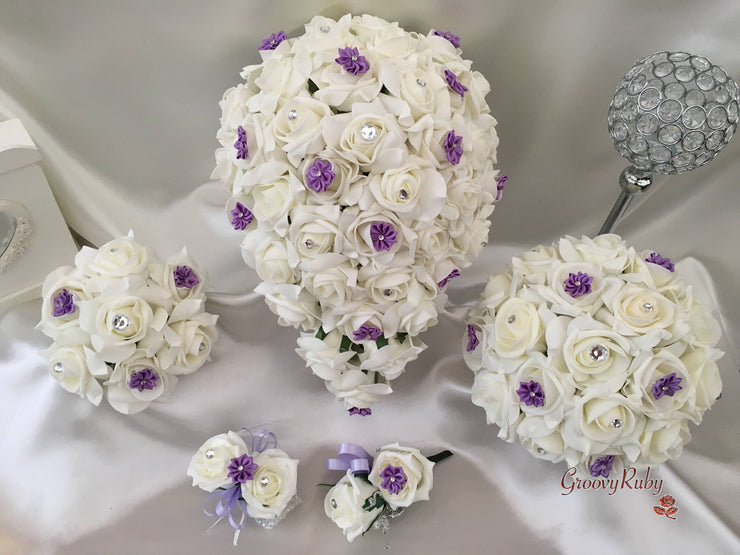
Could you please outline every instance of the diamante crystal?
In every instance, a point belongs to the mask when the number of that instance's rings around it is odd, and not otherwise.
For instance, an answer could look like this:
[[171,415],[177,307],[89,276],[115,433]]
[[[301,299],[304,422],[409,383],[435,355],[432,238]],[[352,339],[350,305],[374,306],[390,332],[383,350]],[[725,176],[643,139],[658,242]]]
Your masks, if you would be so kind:
[[389,480],[390,480],[390,482],[394,483],[396,480],[396,478],[392,476],[391,476]]
[[261,486],[266,487],[269,483],[269,479],[266,477],[262,477],[259,482]]
[[543,454],[547,451],[541,447],[537,447],[536,450],[537,453],[539,454]]
[[298,115],[296,110],[293,109],[289,111],[287,116],[289,120],[293,120],[297,118],[297,114]]
[[611,426],[616,429],[620,428],[622,426],[622,422],[620,419],[616,418],[611,422]]
[[391,296],[393,294],[393,290],[391,289],[385,289],[383,292],[384,295],[387,296]]
[[335,499],[331,499],[330,502],[331,507],[335,509],[338,507],[337,503]]
[[312,249],[315,247],[315,243],[311,239],[307,239],[304,243],[304,244],[308,250]]
[[599,363],[603,362],[607,360],[609,356],[609,349],[601,345],[598,344],[591,347],[589,353],[592,360]]
[[399,192],[399,197],[403,200],[404,200],[408,199],[409,195],[408,191],[404,189],[401,189]]
[[244,467],[242,466],[244,465],[239,465],[237,469],[238,471],[242,471]]
[[424,87],[426,86],[426,82],[422,79],[418,77],[416,81],[419,86]]
[[379,241],[383,241],[384,239],[384,235],[379,235],[378,238]]
[[205,453],[205,457],[208,459],[210,459],[214,458],[215,454],[215,451],[212,449],[208,449]]
[[369,142],[373,141],[377,138],[378,134],[378,127],[371,123],[364,123],[360,129],[360,135],[364,140]]
[[202,341],[201,342],[199,346],[199,351],[201,352],[205,350],[206,348],[206,343]]
[[330,27],[326,25],[324,25],[320,27],[320,31],[323,33],[327,33],[330,31]]
[[118,331],[122,331],[127,329],[130,324],[129,318],[124,315],[120,314],[116,314],[113,318],[112,323],[113,328]]
[[642,305],[642,309],[643,311],[648,313],[653,311],[654,310],[654,306],[650,303],[645,303]]
[[512,324],[516,321],[516,316],[514,315],[510,315],[507,320],[507,323]]
[[55,372],[59,373],[63,372],[64,368],[64,367],[63,363],[59,362],[58,362],[54,364],[53,369]]

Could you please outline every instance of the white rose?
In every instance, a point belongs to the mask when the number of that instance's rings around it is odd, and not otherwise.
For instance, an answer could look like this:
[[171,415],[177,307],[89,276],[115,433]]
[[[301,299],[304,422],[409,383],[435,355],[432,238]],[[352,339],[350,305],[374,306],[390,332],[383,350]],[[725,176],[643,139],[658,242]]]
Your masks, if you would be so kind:
[[356,355],[355,351],[349,349],[341,353],[340,348],[343,336],[340,332],[333,330],[328,333],[320,340],[315,333],[301,333],[297,341],[298,347],[296,351],[317,376],[328,381],[338,379],[345,371],[350,369],[348,361]]
[[205,491],[212,492],[219,488],[226,488],[232,485],[232,480],[228,475],[228,468],[232,459],[247,453],[247,447],[242,437],[232,431],[209,438],[198,450],[192,458],[186,473],[193,479],[192,485],[199,487]]
[[382,42],[396,38],[404,37],[408,35],[399,25],[397,22],[389,22],[379,17],[366,14],[353,17],[351,21],[351,31],[356,34],[359,40],[364,43]]
[[358,369],[351,369],[336,375],[332,381],[326,381],[325,386],[338,400],[343,402],[346,409],[355,408],[366,408],[380,400],[385,395],[392,393],[390,386],[382,379],[380,373],[364,372]]
[[[376,456],[368,478],[371,483],[380,489],[380,493],[391,508],[406,507],[417,501],[428,500],[430,491],[433,485],[433,469],[434,463],[422,455],[418,449],[400,446],[397,442],[383,447]],[[394,475],[390,477],[385,476],[389,473]]]
[[277,284],[295,284],[299,277],[295,267],[298,260],[298,256],[292,243],[273,232],[267,232],[258,229],[245,235],[241,244],[242,256],[246,263],[255,269],[259,277],[264,281]]
[[[357,204],[359,198],[363,190],[361,186],[352,186],[359,180],[359,166],[355,163],[340,157],[334,153],[325,150],[314,156],[307,157],[300,172],[307,190],[306,204],[327,204],[345,206]],[[324,192],[317,192],[308,187],[309,180],[307,176],[315,163],[319,159],[331,165],[330,169],[334,176]]]
[[296,494],[297,488],[297,470],[298,460],[290,459],[286,453],[279,449],[266,449],[265,451],[253,455],[253,462],[258,465],[252,480],[248,480],[241,485],[242,496],[247,504],[247,511],[250,517],[260,519],[276,519],[283,513]]
[[[372,55],[360,45],[355,44],[355,38],[347,43],[336,46],[332,49],[317,54],[315,62],[318,66],[311,74],[311,79],[319,89],[313,95],[318,100],[341,112],[350,112],[354,104],[372,102],[378,95],[383,85],[378,78],[378,65]],[[360,48],[360,55],[364,55],[370,66],[368,71],[359,75],[355,75],[345,70],[342,65],[336,63],[339,48],[344,48],[348,46]]]
[[722,352],[715,349],[698,348],[689,350],[681,356],[681,362],[685,365],[695,392],[690,400],[688,415],[690,419],[697,424],[701,421],[704,412],[710,408],[720,396],[722,389],[722,382],[716,360],[723,356]]
[[[372,261],[378,265],[387,265],[400,250],[414,248],[416,241],[416,234],[399,220],[398,216],[394,212],[381,209],[376,205],[370,209],[361,212],[356,206],[343,210],[340,228],[345,229],[345,234],[347,241],[344,245],[344,254],[357,259],[361,265],[366,265]],[[396,235],[396,239],[387,250],[383,249],[379,250],[373,240],[372,232],[375,224],[381,225],[385,224],[390,225]],[[410,256],[414,256],[414,252],[409,252]]]
[[338,226],[341,212],[339,206],[333,205],[317,205],[315,206],[297,206],[290,214],[291,221],[288,233],[289,238],[296,250],[303,259],[309,259],[325,253],[342,253],[344,238]]
[[354,332],[364,325],[375,327],[381,329],[384,333],[382,320],[383,314],[371,303],[364,303],[341,317],[336,325],[339,330],[349,337],[353,339]]
[[506,300],[498,309],[494,322],[494,336],[493,347],[497,354],[502,357],[515,359],[524,356],[525,353],[533,351],[544,351],[545,344],[544,339],[544,326],[536,307],[530,303],[517,297]]
[[[334,486],[328,492],[324,501],[325,514],[342,530],[348,541],[352,542],[357,537],[363,534],[371,525],[383,510],[383,506],[377,507],[374,502],[375,495],[379,494],[378,489],[363,479],[352,474],[351,470],[348,470],[345,476]],[[373,508],[369,510],[362,509],[367,501]]]
[[278,323],[284,326],[303,327],[303,329],[316,329],[319,324],[320,311],[316,299],[310,294],[297,285],[281,284],[274,284],[262,282],[255,288],[255,292],[264,296],[271,311],[278,316]]
[[294,167],[298,167],[300,161],[308,154],[315,154],[321,151],[325,145],[321,132],[322,120],[332,113],[328,106],[323,102],[312,98],[305,92],[299,96],[289,99],[279,110],[272,121],[271,128],[276,141],[287,154],[288,159]]
[[309,274],[304,274],[303,285],[322,303],[322,324],[327,331],[334,328],[339,317],[350,312],[356,303],[353,298],[357,289],[357,270],[347,258],[341,255],[329,254],[316,258],[309,267]]
[[417,232],[417,245],[416,250],[417,256],[422,256],[433,261],[440,261],[446,258],[450,250],[450,239],[448,231],[437,224],[433,224]]
[[304,186],[296,175],[287,164],[275,161],[270,161],[257,167],[250,173],[245,175],[245,180],[251,181],[255,183],[245,196],[245,204],[259,224],[272,228],[279,236],[284,236],[288,228],[288,214],[295,205],[302,202],[306,194]]
[[75,256],[75,264],[82,273],[88,276],[100,276],[114,278],[122,278],[133,274],[146,275],[147,270],[151,255],[147,249],[134,241],[133,232],[130,231],[128,236],[115,239],[105,244],[98,249],[85,247]]
[[66,346],[58,346],[56,343],[43,353],[45,357],[49,362],[49,370],[51,375],[59,384],[64,389],[81,397],[85,397],[96,406],[100,404],[103,394],[103,390],[99,380],[107,379],[111,371],[110,367],[103,361],[95,355],[94,351],[84,345]]
[[[568,467],[576,467],[579,475],[587,478],[591,476],[598,479],[604,475],[602,473],[605,469],[608,477],[614,478],[621,475],[626,466],[625,463],[625,457],[616,450],[612,449],[605,452],[596,453],[588,455],[576,457],[574,451],[566,451],[568,456],[566,458]],[[611,456],[611,466],[609,466],[605,458]],[[631,462],[630,467],[637,463]],[[594,472],[599,473],[594,477]],[[594,471],[592,472],[592,466]]]
[[205,299],[205,291],[209,288],[208,276],[207,272],[199,267],[189,255],[185,247],[179,253],[168,258],[164,265],[155,264],[150,267],[150,274],[153,281],[165,289],[175,300],[194,299]]
[[404,370],[408,363],[418,358],[419,354],[426,348],[425,344],[410,334],[400,341],[397,335],[388,339],[388,344],[379,348],[375,342],[369,342],[363,343],[364,351],[361,356],[362,361],[359,369],[371,372],[378,372],[388,380],[396,379]]
[[687,420],[683,419],[669,422],[650,420],[640,438],[641,453],[637,464],[653,465],[677,458],[682,454],[684,444],[688,442],[691,436],[688,426]]
[[690,343],[708,346],[713,346],[717,344],[721,337],[721,327],[710,311],[705,305],[695,299],[691,305],[688,320],[690,329],[689,336]]
[[354,37],[349,31],[352,18],[352,14],[346,14],[336,21],[323,16],[314,16],[310,22],[305,25],[305,36],[298,39],[302,42],[299,49],[294,49],[294,53],[298,55],[302,49],[310,48],[323,49],[327,47],[323,44],[316,44],[322,41],[329,42],[332,46],[336,44],[342,46]]
[[667,350],[662,350],[651,356],[646,353],[637,357],[633,364],[630,377],[624,387],[622,392],[636,404],[641,404],[643,412],[650,417],[661,420],[671,420],[676,418],[676,412],[686,412],[690,405],[694,390],[686,367],[678,357]]
[[527,424],[529,420],[525,418],[517,428],[520,443],[537,458],[548,460],[551,462],[556,463],[564,459],[565,448],[561,433],[559,429],[547,435],[535,437],[528,435],[529,431]]
[[604,274],[620,274],[632,264],[635,258],[634,248],[627,248],[625,243],[617,234],[605,234],[592,238],[584,236],[579,240],[569,236],[564,237],[557,243],[560,256],[566,262],[587,262],[597,265]]
[[[233,126],[222,126],[217,133],[217,137],[223,148],[216,150],[217,165],[211,177],[215,179],[220,179],[226,183],[230,191],[235,194],[244,189],[240,177],[242,172],[264,163],[270,158],[275,156],[276,143],[274,135],[269,131],[269,125],[272,120],[262,113],[251,113],[247,112],[239,122],[235,122]],[[246,141],[246,158],[239,158],[240,150],[236,148],[235,144],[239,138],[239,127],[243,128]]]
[[145,410],[153,400],[164,400],[170,395],[176,384],[177,380],[175,376],[162,371],[156,360],[148,357],[144,351],[138,349],[127,359],[117,363],[108,381],[104,383],[108,400],[111,406],[116,410],[125,414],[134,414]]
[[394,93],[406,102],[415,121],[420,120],[424,115],[449,112],[449,95],[446,94],[448,86],[441,73],[432,72],[426,67],[421,67],[414,65],[397,72],[398,91]]
[[522,275],[527,283],[544,285],[547,280],[547,276],[548,272],[555,262],[560,262],[555,249],[551,246],[540,245],[512,259],[512,266],[515,271]]
[[472,389],[472,403],[485,409],[487,424],[497,424],[500,429],[498,437],[510,442],[514,440],[516,427],[522,415],[518,404],[511,395],[511,387],[506,375],[488,371],[480,371],[475,377]]
[[266,96],[272,100],[293,98],[303,91],[307,89],[307,75],[303,75],[291,62],[292,55],[284,51],[278,52],[272,51],[267,59],[261,65],[261,71],[258,76],[254,78],[254,83],[262,92]]
[[646,334],[652,332],[666,330],[666,335],[670,337],[670,328],[675,322],[676,308],[674,304],[658,292],[648,288],[632,284],[627,284],[614,295],[612,299],[607,299],[609,307],[615,318],[613,326],[616,332],[626,335]]
[[74,344],[85,343],[88,339],[88,335],[79,328],[79,301],[88,300],[89,296],[85,290],[88,278],[78,270],[70,266],[63,266],[50,273],[45,280],[42,289],[42,298],[41,319],[36,329],[40,329],[43,333],[59,342],[67,344]]
[[478,303],[486,311],[483,313],[493,317],[495,313],[504,301],[508,299],[511,294],[511,287],[512,283],[511,276],[507,273],[496,273],[488,281]]
[[[453,237],[452,245],[457,251],[457,253],[452,252],[450,258],[460,267],[468,266],[470,257],[479,255],[483,247],[487,244],[489,231],[491,223],[487,216],[477,212],[473,217],[471,226],[464,234]],[[489,210],[494,207],[488,206]]]
[[[584,313],[594,314],[603,304],[602,291],[610,282],[606,281],[598,265],[584,262],[554,264],[548,272],[548,285],[539,285],[535,288],[541,296],[553,303],[553,311],[575,317]],[[582,284],[578,277],[584,280]],[[587,284],[588,277],[590,280]]]
[[176,321],[171,321],[165,334],[167,345],[158,351],[156,356],[164,370],[171,374],[191,374],[201,367],[206,361],[210,360],[210,354],[212,347],[218,336],[217,330],[215,326],[218,316],[203,312],[190,318]]

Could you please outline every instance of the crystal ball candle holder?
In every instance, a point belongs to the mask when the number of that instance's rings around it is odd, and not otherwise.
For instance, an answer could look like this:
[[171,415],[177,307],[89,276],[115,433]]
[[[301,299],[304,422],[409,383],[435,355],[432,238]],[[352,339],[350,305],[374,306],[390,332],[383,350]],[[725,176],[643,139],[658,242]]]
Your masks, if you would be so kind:
[[694,169],[712,160],[731,139],[738,125],[738,85],[723,69],[704,58],[683,52],[658,52],[638,61],[620,81],[609,107],[608,126],[617,151],[636,168],[663,174],[676,174]]

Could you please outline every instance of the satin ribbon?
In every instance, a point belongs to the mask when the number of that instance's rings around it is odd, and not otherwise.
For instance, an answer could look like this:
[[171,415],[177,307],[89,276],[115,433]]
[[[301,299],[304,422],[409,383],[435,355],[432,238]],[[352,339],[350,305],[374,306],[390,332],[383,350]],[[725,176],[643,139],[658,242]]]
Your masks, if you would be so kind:
[[251,447],[250,454],[256,453],[261,453],[267,449],[272,448],[276,448],[278,444],[277,438],[275,434],[266,429],[259,429],[254,435],[248,428],[244,427],[240,429],[239,434],[241,436],[246,440],[248,436],[251,437]]
[[[241,497],[241,483],[236,483],[226,490],[218,490],[209,495],[204,502],[204,512],[207,516],[222,518],[228,518],[230,524],[235,530],[240,531],[246,523],[247,513],[247,504]],[[217,499],[213,512],[209,511],[208,504]],[[237,509],[241,512],[238,523],[235,518],[235,513]]]
[[361,473],[368,474],[372,466],[373,458],[370,454],[361,447],[355,444],[349,443],[343,443],[339,445],[337,458],[328,458],[326,462],[327,469],[332,470],[345,470],[349,469],[356,474]]

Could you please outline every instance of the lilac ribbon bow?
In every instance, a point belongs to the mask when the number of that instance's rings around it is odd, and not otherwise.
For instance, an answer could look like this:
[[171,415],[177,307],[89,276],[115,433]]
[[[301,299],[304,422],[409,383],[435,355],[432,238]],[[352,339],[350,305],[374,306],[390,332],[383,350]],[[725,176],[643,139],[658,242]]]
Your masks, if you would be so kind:
[[251,445],[251,453],[261,453],[267,449],[272,448],[277,448],[278,442],[275,434],[265,429],[260,429],[252,436]]
[[[241,483],[236,483],[228,489],[222,490],[218,490],[209,495],[204,502],[204,513],[209,516],[221,518],[228,518],[230,524],[234,529],[238,531],[242,529],[246,522],[247,514],[247,503],[242,499],[240,499],[241,491]],[[208,510],[209,504],[217,499],[213,512]],[[235,512],[238,508],[241,514],[237,523],[235,517]]]
[[327,469],[332,470],[340,470],[344,471],[349,469],[356,474],[368,474],[372,466],[373,458],[370,454],[361,447],[355,444],[349,443],[343,443],[339,445],[337,458],[328,458],[326,462]]

